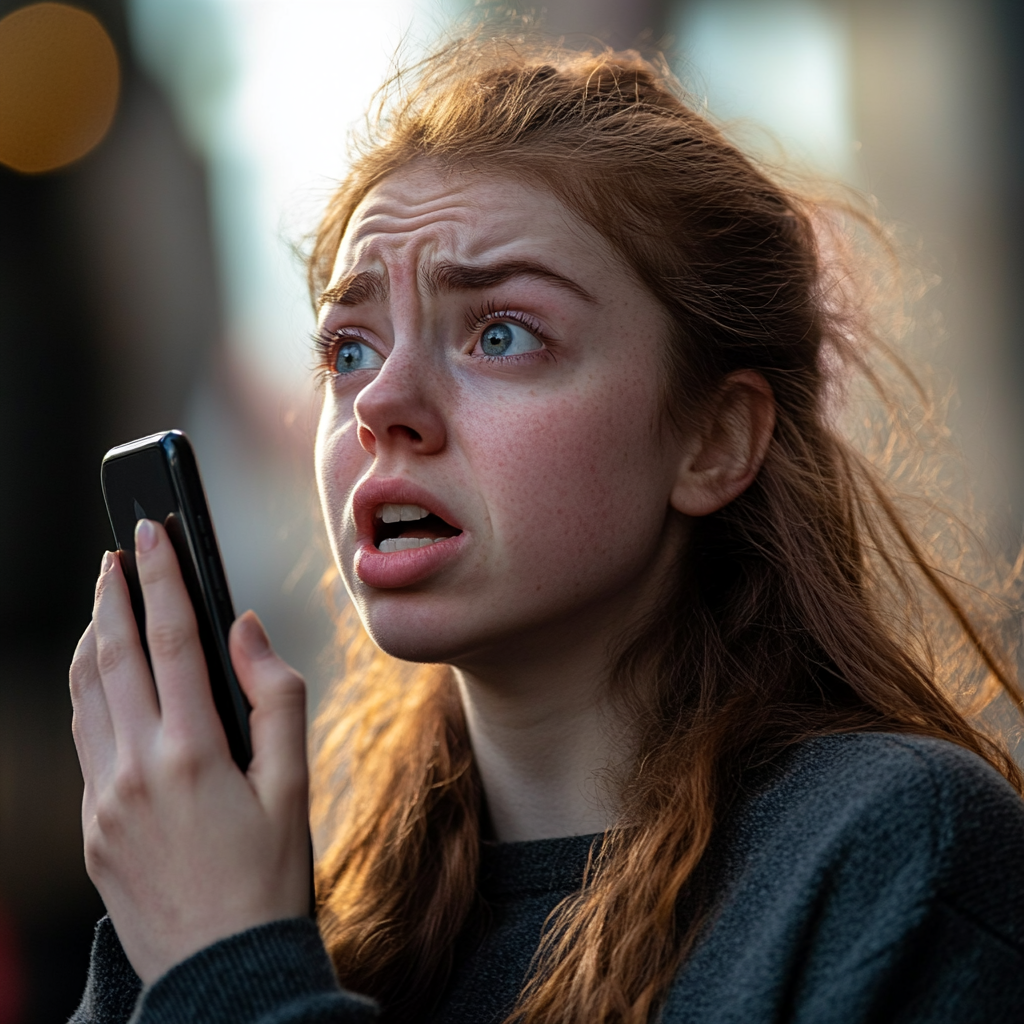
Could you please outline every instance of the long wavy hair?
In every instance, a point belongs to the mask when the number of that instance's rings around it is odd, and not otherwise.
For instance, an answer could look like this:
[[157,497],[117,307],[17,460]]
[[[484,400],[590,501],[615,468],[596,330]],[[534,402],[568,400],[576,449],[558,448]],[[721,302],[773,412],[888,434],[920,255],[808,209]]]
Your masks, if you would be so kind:
[[[895,351],[908,322],[894,246],[867,206],[850,197],[816,198],[756,164],[691,104],[667,68],[631,52],[581,52],[480,35],[457,42],[387,84],[373,110],[351,172],[331,200],[314,242],[308,273],[314,297],[327,285],[335,255],[354,208],[376,183],[412,162],[512,176],[552,194],[603,237],[668,313],[664,376],[666,412],[680,428],[732,371],[760,372],[773,390],[778,417],[764,464],[752,486],[721,510],[698,520],[660,606],[618,648],[609,685],[640,739],[621,776],[623,817],[594,847],[582,889],[557,907],[510,1022],[648,1022],[694,942],[709,909],[700,899],[697,869],[747,770],[813,735],[874,730],[935,736],[973,750],[1022,791],[1024,780],[1005,739],[1024,702],[1011,660],[1015,602],[1011,571],[983,561],[961,520],[941,513],[935,495],[947,491],[941,417]],[[435,1004],[450,978],[455,943],[475,918],[482,796],[462,709],[448,668],[402,664],[377,651],[350,615],[346,622],[347,670],[321,716],[313,811],[325,848],[318,867],[319,920],[342,983],[379,1000],[388,1019],[402,1020]]]

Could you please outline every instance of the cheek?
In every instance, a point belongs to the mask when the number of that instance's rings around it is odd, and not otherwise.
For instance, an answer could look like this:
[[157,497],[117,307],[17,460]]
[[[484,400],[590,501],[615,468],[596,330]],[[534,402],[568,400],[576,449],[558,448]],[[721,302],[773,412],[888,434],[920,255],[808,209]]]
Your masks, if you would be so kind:
[[322,510],[336,554],[347,510],[348,497],[364,472],[368,461],[368,456],[358,442],[356,421],[351,414],[350,403],[342,409],[333,397],[327,395],[318,427],[315,449],[315,471]]
[[[656,402],[642,382],[614,381],[551,401],[534,400],[491,413],[483,419],[475,438],[484,494],[489,494],[490,516],[509,559],[508,572],[559,566],[566,581],[590,579],[593,573],[614,571],[613,562],[631,560],[654,543],[666,513],[669,486],[663,457],[655,441]],[[549,580],[555,575],[545,571],[540,576]]]

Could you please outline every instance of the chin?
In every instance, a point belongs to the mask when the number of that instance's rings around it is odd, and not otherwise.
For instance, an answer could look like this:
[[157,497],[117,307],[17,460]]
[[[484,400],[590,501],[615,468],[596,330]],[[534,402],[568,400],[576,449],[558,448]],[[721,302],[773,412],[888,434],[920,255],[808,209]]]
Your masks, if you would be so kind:
[[451,646],[433,637],[410,635],[395,631],[382,632],[370,629],[369,634],[374,643],[390,656],[403,661],[424,664],[450,664],[454,658]]
[[386,609],[360,607],[360,617],[368,634],[376,645],[387,654],[403,661],[435,664],[452,663],[465,648],[470,638],[453,634],[452,623],[460,621],[456,614],[438,614],[437,609],[425,610],[416,608],[404,602],[389,602],[393,606]]

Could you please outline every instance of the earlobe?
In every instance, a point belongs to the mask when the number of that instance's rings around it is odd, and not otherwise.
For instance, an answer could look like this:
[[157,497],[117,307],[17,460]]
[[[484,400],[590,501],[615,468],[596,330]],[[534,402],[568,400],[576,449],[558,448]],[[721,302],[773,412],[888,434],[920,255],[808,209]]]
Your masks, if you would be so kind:
[[765,458],[775,425],[775,403],[771,387],[759,372],[744,369],[726,377],[700,428],[684,440],[676,479],[669,501],[674,509],[688,516],[703,516],[718,510],[740,495],[754,480]]

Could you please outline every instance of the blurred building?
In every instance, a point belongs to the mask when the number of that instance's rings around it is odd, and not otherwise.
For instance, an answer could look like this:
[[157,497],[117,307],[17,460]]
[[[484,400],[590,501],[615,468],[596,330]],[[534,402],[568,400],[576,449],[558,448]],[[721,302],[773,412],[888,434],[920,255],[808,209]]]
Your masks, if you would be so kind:
[[[279,647],[321,693],[331,674],[322,655],[332,632],[319,581],[328,563],[311,481],[311,426],[317,410],[307,344],[313,324],[296,249],[345,165],[345,137],[391,65],[396,46],[412,56],[448,22],[469,12],[469,0],[79,0],[104,28],[118,57],[117,111],[105,136],[88,154],[48,171],[0,167],[0,470],[0,974],[17,961],[26,992],[20,1011],[0,999],[0,1022],[65,1020],[82,986],[92,923],[102,909],[82,869],[79,811],[81,781],[71,739],[65,672],[78,636],[88,621],[94,576],[109,535],[98,484],[99,458],[112,445],[168,426],[183,426],[197,444],[237,608],[256,607]],[[1017,108],[1024,94],[1024,7],[1003,0],[551,0],[545,24],[571,41],[596,37],[618,46],[665,47],[694,95],[747,140],[874,194],[881,213],[918,241],[936,282],[918,316],[939,339],[935,361],[959,391],[953,422],[976,481],[978,501],[1006,551],[1020,545],[1024,506],[1021,441],[1024,346],[1019,278],[1022,263],[1024,132]],[[0,0],[0,19],[25,5]],[[5,100],[0,59],[0,126]]]

